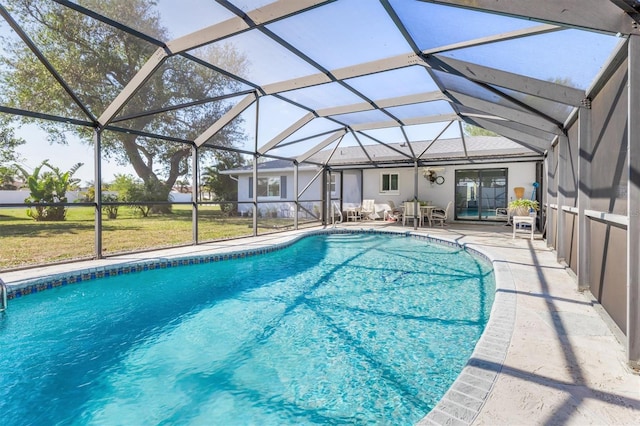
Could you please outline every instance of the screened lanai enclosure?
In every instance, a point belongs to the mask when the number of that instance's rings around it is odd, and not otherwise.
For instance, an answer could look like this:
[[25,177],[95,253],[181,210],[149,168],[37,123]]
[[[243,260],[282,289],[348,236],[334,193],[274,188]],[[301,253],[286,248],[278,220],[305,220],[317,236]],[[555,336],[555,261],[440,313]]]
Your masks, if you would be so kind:
[[[533,2],[443,0],[439,1],[393,0],[217,0],[0,0],[0,120],[2,189],[0,200],[0,268],[11,268],[268,233],[329,223],[351,203],[370,198],[417,200],[431,170],[456,167],[457,183],[489,175],[493,186],[492,208],[505,207],[514,170],[530,168],[536,189],[530,195],[541,202],[538,229],[561,262],[574,271],[580,288],[590,290],[626,338],[629,363],[640,364],[640,77],[639,3],[634,0],[541,0]],[[469,211],[468,197],[466,210],[456,209],[456,221]],[[447,196],[456,197],[453,183]]]

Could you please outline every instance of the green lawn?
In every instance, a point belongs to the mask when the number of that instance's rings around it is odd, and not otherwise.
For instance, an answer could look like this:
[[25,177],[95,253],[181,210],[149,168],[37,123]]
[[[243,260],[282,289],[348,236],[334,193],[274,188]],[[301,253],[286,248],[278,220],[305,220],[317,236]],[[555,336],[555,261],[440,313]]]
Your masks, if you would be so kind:
[[[0,269],[30,266],[74,259],[94,257],[95,246],[94,210],[90,207],[69,207],[66,222],[37,222],[26,216],[26,209],[0,209]],[[109,220],[103,214],[103,251],[105,255],[124,252],[188,244],[192,243],[192,212],[190,206],[174,205],[172,214],[162,215],[155,215],[145,218],[136,215],[130,208],[120,207],[117,219]],[[229,216],[219,210],[218,206],[201,206],[199,210],[199,241],[203,242],[252,235],[252,218],[246,217]],[[291,229],[294,219],[271,218],[259,218],[259,233],[273,232],[284,229]]]

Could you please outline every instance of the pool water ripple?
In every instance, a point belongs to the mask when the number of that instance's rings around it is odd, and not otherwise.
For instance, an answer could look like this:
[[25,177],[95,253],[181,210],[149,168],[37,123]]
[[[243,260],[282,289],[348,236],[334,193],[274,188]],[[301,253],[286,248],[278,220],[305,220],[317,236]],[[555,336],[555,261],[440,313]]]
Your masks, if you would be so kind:
[[491,265],[456,247],[443,246],[408,237],[361,234],[332,234],[307,237],[282,250],[248,258],[116,276],[39,293],[15,300],[0,322],[0,407],[5,425],[40,424],[341,424],[413,424],[430,411],[451,385],[467,361],[488,320],[495,289]]

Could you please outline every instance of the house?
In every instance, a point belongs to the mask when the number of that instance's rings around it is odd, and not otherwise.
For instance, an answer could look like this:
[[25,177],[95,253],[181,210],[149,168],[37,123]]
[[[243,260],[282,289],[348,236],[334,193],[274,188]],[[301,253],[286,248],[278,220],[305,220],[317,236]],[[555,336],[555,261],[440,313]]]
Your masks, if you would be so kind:
[[[258,163],[258,179],[256,185],[257,213],[259,217],[275,216],[280,217],[293,217],[295,210],[295,172],[292,162],[284,160],[272,160]],[[323,167],[311,164],[300,164],[297,173],[299,195],[297,199],[300,205],[299,217],[320,218],[322,198],[321,196],[322,180],[317,178]],[[253,165],[240,168],[227,170],[221,172],[235,177],[238,185],[238,205],[237,210],[241,216],[252,215],[254,199]],[[332,183],[332,198],[338,195],[336,188],[337,176],[333,174]]]
[[[456,220],[496,220],[496,208],[505,208],[514,195],[513,187],[525,187],[525,198],[533,195],[533,182],[542,182],[540,171],[541,156],[504,137],[481,136],[457,138],[411,143],[414,152],[428,151],[428,155],[423,155],[418,166],[411,158],[411,152],[407,144],[370,145],[366,147],[366,154],[360,145],[321,151],[309,158],[309,162],[297,165],[297,187],[294,163],[283,160],[264,161],[258,164],[257,194],[254,198],[253,165],[222,172],[236,177],[238,188],[238,212],[242,215],[251,215],[256,201],[259,216],[293,217],[295,213],[295,201],[299,203],[299,217],[320,219],[323,205],[327,198],[323,196],[322,185],[323,166],[331,155],[332,167],[327,169],[327,185],[332,203],[343,211],[361,204],[363,199],[375,199],[377,218],[383,218],[389,204],[401,205],[405,201],[416,198],[444,207],[450,201],[454,201]],[[406,164],[397,165],[397,151],[406,152]],[[396,158],[394,165],[388,162],[392,153]],[[367,163],[368,157],[374,160],[376,168]],[[297,201],[295,195],[295,187],[299,189]]]

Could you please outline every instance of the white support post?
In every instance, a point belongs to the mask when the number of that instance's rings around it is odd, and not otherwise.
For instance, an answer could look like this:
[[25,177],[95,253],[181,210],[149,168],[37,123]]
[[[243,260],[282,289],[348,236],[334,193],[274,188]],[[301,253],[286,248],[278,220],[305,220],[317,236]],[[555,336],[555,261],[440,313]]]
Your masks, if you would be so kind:
[[585,214],[585,210],[590,209],[590,200],[592,183],[591,174],[591,164],[593,147],[591,137],[591,107],[590,102],[587,98],[584,105],[580,107],[578,119],[578,139],[579,146],[578,163],[577,204],[578,210],[577,263],[578,290],[585,290],[590,288],[590,247],[591,241],[590,220]]
[[259,160],[258,147],[259,135],[260,99],[258,98],[256,102],[255,115],[255,132],[253,164],[253,189],[252,187],[253,195],[253,213],[252,217],[253,237],[258,235],[258,196],[258,158]]
[[329,223],[329,208],[328,193],[327,189],[328,185],[329,174],[327,166],[324,166],[322,175],[321,180],[321,188],[322,186],[321,195],[321,207],[322,205],[321,214],[321,223],[326,227]]
[[638,236],[640,232],[640,36],[631,35],[629,39],[628,64],[628,144],[628,177],[627,206],[628,216],[627,239],[627,320],[626,329],[628,362],[631,367],[640,368],[640,240]]

